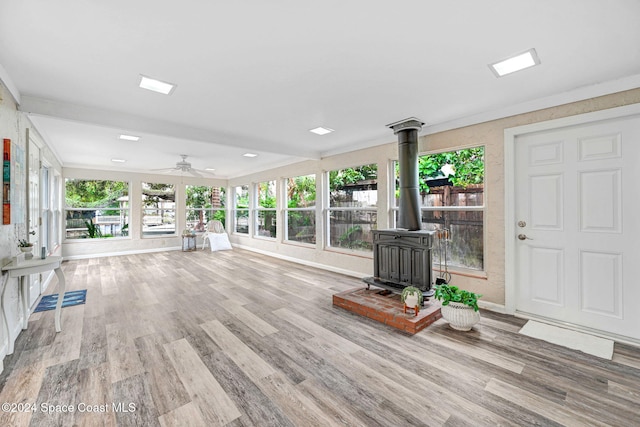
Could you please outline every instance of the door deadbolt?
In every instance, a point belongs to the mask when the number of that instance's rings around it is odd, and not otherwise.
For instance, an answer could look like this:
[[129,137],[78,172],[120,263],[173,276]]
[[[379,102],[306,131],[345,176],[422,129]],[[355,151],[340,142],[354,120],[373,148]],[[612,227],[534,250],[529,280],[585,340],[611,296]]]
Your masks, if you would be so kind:
[[524,221],[518,221],[517,225],[522,228],[526,227],[526,222]]

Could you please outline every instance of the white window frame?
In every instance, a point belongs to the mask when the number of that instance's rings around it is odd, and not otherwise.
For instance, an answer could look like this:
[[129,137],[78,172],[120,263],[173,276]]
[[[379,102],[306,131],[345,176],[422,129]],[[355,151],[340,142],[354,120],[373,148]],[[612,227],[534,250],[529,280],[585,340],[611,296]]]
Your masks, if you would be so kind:
[[277,180],[273,179],[274,180],[268,180],[255,183],[253,187],[254,201],[253,217],[254,233],[253,232],[254,237],[262,239],[275,240],[277,237],[277,228],[276,231],[276,236],[270,236],[260,235],[260,213],[273,212],[274,220],[277,216],[277,206],[273,208],[265,208],[260,205],[260,185],[267,183],[270,188],[272,186],[274,192],[274,196],[277,200],[278,187]]
[[[122,212],[124,211],[126,217],[131,223],[131,203],[127,202],[127,208],[73,208],[67,207],[65,201],[64,206],[64,218],[60,218],[56,223],[61,224],[63,220],[65,225],[62,230],[64,233],[64,242],[86,242],[91,241],[94,239],[78,238],[68,238],[68,230],[66,226],[67,222],[67,212],[71,211],[78,212],[95,212],[103,210],[110,210]],[[73,178],[67,178],[63,181],[66,189],[66,180],[81,181],[100,181],[125,182],[128,188],[127,193],[128,197],[130,197],[131,191],[131,182],[127,181],[122,181],[115,179]],[[112,240],[113,239],[128,239],[130,236],[122,236],[103,237],[102,239]],[[61,206],[63,200],[53,201],[53,205]],[[53,192],[54,195],[62,193],[62,188],[60,188],[59,192]],[[62,183],[63,179],[59,178],[60,185],[64,185]],[[54,210],[54,222],[56,221]],[[61,216],[59,211],[58,216]]]
[[[227,218],[226,208],[227,204],[227,191],[226,187],[210,185],[186,185],[184,189],[185,193],[185,221],[188,222],[189,214],[191,211],[196,212],[202,211],[206,214],[208,213],[209,220],[213,219],[216,212],[221,211],[225,212],[225,226],[226,228]],[[222,207],[201,208],[191,207],[187,206],[187,187],[207,187],[212,188],[216,187],[222,189],[224,193],[224,197],[221,200]],[[196,230],[196,233],[200,233],[205,232],[202,230]],[[204,226],[206,226],[207,221],[205,221]]]
[[[232,217],[232,233],[244,236],[251,236],[251,192],[251,186],[247,184],[242,184],[233,186],[232,191],[233,198]],[[248,206],[245,208],[238,209],[238,188],[242,188],[246,187],[248,202]],[[247,211],[247,231],[246,233],[238,231],[238,213]]]
[[[483,274],[486,272],[486,248],[487,250],[486,237],[487,230],[486,221],[486,172],[485,175],[485,185],[483,188],[483,206],[446,206],[420,207],[421,218],[423,212],[433,211],[450,212],[467,212],[478,211],[483,212],[482,219],[483,217],[482,230],[483,252],[482,269],[478,269],[461,266],[448,266],[448,270],[453,271],[458,271],[462,273]],[[397,159],[390,162],[389,181],[390,217],[390,224],[392,228],[396,227],[399,208],[396,204],[395,191],[395,163],[399,161]],[[485,151],[485,173],[486,171],[486,145],[480,144],[460,147],[451,147],[446,149],[418,154],[418,157],[474,148],[484,147]],[[436,236],[434,240],[434,246],[433,251],[438,250],[438,240]],[[438,270],[440,265],[433,265],[434,269]],[[425,224],[421,220],[421,225]]]
[[[312,247],[317,246],[318,236],[318,225],[316,221],[316,215],[318,208],[318,177],[316,173],[311,173],[307,174],[297,175],[283,179],[283,187],[284,201],[282,210],[283,220],[283,241],[287,243]],[[316,196],[315,205],[311,207],[293,208],[288,208],[288,183],[290,178],[306,177],[309,176],[313,176],[316,189]],[[288,224],[289,212],[314,212],[314,238],[316,243],[301,242],[301,241],[289,239],[289,229]]]
[[325,249],[329,249],[332,251],[343,252],[352,254],[354,253],[364,255],[372,255],[372,250],[363,250],[346,248],[338,246],[331,246],[331,224],[330,222],[331,212],[356,212],[360,211],[369,212],[376,214],[376,222],[375,226],[377,227],[377,222],[378,206],[364,207],[331,207],[331,200],[330,175],[331,171],[341,170],[349,168],[356,168],[369,165],[373,163],[359,165],[343,167],[329,171],[326,171],[324,175],[325,177],[326,208],[324,209],[325,215],[324,213],[325,232],[326,236],[325,241]]
[[[143,239],[164,237],[171,236],[176,236],[178,232],[176,202],[177,190],[177,186],[175,183],[165,182],[155,182],[143,181],[140,185],[141,190],[140,194],[141,208],[140,232]],[[145,203],[143,198],[144,194],[142,189],[145,184],[160,184],[168,186],[173,186],[174,196],[174,202],[160,202],[163,203],[173,203],[173,207],[165,207],[149,208],[145,207]],[[164,213],[173,212],[174,221],[173,222],[174,227],[173,232],[145,233],[144,231],[146,211],[154,209],[159,210]],[[161,215],[159,226],[165,225],[163,215]],[[150,215],[152,217],[159,215]]]

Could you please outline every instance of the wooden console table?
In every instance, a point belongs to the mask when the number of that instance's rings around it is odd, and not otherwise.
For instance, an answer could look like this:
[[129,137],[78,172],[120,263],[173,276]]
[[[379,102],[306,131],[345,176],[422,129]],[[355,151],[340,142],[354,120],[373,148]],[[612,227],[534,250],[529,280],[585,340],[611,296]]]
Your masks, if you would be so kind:
[[56,332],[61,332],[61,311],[65,288],[65,278],[61,268],[61,264],[63,259],[61,256],[50,256],[44,259],[35,258],[16,264],[15,261],[3,267],[2,270],[5,275],[2,286],[1,307],[5,330],[9,342],[8,349],[8,354],[12,354],[14,349],[14,342],[16,337],[12,336],[8,321],[6,310],[6,286],[9,278],[18,278],[19,286],[19,291],[24,318],[23,319],[22,329],[27,330],[29,314],[28,290],[24,277],[33,274],[54,270],[58,280],[58,298],[55,310],[55,326]]

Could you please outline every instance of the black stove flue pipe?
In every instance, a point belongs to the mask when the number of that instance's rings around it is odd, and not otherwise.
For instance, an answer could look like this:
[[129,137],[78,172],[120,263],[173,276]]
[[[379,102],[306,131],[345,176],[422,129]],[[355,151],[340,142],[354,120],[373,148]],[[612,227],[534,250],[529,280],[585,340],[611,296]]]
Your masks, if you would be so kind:
[[399,211],[397,224],[397,228],[406,229],[410,231],[421,230],[421,221],[419,187],[418,160],[418,134],[424,123],[414,117],[387,125],[387,127],[391,128],[397,136],[398,140],[399,164]]

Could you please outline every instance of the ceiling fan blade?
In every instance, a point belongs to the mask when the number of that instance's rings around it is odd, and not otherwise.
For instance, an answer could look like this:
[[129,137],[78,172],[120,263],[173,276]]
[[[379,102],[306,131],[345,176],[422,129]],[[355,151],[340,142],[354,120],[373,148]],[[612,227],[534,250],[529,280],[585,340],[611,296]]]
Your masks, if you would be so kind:
[[175,168],[168,168],[152,169],[149,171],[156,172],[169,172],[177,170],[177,168],[173,167]]

